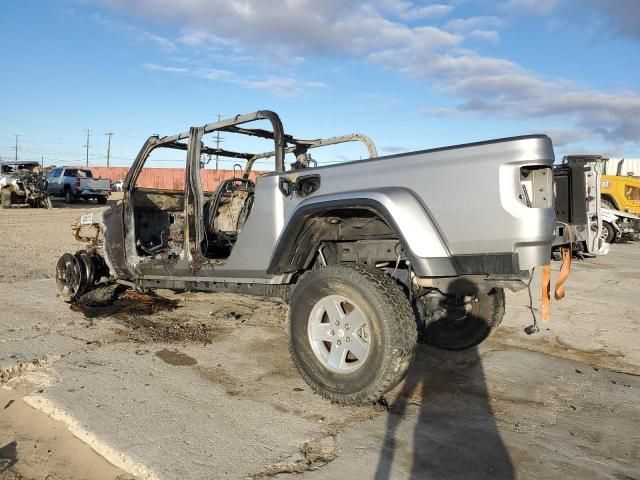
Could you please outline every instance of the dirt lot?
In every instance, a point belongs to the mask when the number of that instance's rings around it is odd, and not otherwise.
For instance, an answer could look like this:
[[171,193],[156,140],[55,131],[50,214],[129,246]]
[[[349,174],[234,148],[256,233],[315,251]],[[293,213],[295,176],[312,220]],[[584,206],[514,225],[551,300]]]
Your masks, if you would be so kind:
[[388,398],[389,410],[381,406],[349,408],[333,405],[313,394],[295,372],[288,356],[285,332],[286,307],[279,302],[229,294],[174,294],[163,292],[168,307],[152,313],[135,297],[108,312],[75,312],[55,296],[51,276],[59,254],[80,248],[71,237],[69,225],[82,212],[99,210],[93,203],[68,206],[56,201],[53,211],[17,209],[0,213],[0,478],[54,479],[199,478],[261,478],[298,473],[310,478],[404,479],[409,478],[513,478],[640,479],[640,349],[637,293],[640,289],[640,245],[630,243],[612,246],[610,255],[575,263],[565,301],[553,305],[553,319],[539,334],[528,336],[521,330],[531,322],[526,291],[507,295],[507,315],[500,330],[479,348],[464,352],[444,352],[420,346],[418,359],[407,380]]

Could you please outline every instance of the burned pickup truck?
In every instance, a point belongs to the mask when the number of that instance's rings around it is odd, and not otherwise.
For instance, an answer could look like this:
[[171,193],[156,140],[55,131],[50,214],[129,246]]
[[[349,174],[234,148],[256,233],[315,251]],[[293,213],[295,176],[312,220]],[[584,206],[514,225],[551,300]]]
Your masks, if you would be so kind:
[[34,208],[52,208],[52,204],[46,189],[46,182],[40,170],[40,166],[39,162],[19,161],[13,162],[4,162],[0,163],[0,203],[2,208],[10,208],[13,204],[24,205]]
[[[500,323],[504,313],[504,288],[523,289],[534,267],[549,263],[554,221],[552,181],[553,147],[549,138],[540,134],[378,157],[374,144],[364,135],[356,134],[326,139],[299,139],[285,133],[278,114],[263,110],[204,125],[176,135],[148,138],[124,180],[124,199],[102,213],[85,215],[77,226],[94,233],[85,251],[63,254],[56,267],[57,288],[64,299],[70,302],[99,283],[118,282],[140,290],[159,289],[239,293],[283,298],[290,306],[288,328],[291,357],[302,377],[318,393],[335,402],[354,404],[376,401],[403,379],[413,360],[418,334],[434,345],[450,349],[469,348],[484,340]],[[149,154],[160,149],[185,152],[185,189],[167,190],[143,187],[138,180]],[[312,165],[309,150],[350,141],[363,142],[370,158],[336,165]],[[203,161],[209,154],[247,162],[243,172],[220,183],[213,191],[205,191],[200,173]],[[247,153],[214,148],[216,131],[253,137],[274,143],[271,152]],[[275,157],[274,170],[250,179],[255,161]],[[257,121],[270,124],[270,129],[246,125]],[[285,168],[285,157],[292,156],[291,168]]]

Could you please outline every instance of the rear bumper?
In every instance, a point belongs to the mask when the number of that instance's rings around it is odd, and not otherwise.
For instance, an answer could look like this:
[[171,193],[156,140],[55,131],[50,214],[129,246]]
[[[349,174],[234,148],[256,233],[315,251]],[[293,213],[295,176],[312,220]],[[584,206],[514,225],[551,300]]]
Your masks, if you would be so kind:
[[417,276],[422,278],[441,277],[454,277],[462,275],[469,275],[494,276],[509,279],[521,279],[524,274],[535,267],[548,264],[551,258],[551,241],[543,241],[518,244],[513,252],[471,254],[453,255],[449,257],[433,258],[415,258],[412,265]]
[[110,190],[98,190],[88,189],[84,189],[76,192],[76,196],[83,197],[107,196],[111,194]]

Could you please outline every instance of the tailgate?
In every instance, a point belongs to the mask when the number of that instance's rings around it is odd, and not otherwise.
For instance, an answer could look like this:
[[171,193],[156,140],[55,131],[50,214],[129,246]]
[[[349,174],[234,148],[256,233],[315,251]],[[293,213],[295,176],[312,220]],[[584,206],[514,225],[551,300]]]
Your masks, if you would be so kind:
[[101,179],[85,178],[80,180],[80,188],[90,190],[105,190],[110,191],[111,183],[109,179]]

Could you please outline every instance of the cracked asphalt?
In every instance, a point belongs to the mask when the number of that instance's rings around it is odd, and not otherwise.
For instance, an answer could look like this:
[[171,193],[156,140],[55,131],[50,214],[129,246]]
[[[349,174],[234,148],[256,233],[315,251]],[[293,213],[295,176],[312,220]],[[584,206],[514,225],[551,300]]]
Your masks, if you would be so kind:
[[[229,294],[160,294],[176,302],[177,307],[150,315],[131,314],[126,310],[89,319],[56,297],[51,274],[59,254],[77,249],[68,224],[88,206],[66,209],[58,202],[51,212],[28,210],[0,211],[0,394],[0,474],[0,478],[145,478],[173,479],[286,477],[290,472],[314,479],[344,478],[365,479],[515,478],[640,479],[640,359],[638,301],[640,286],[640,246],[633,243],[613,245],[609,255],[576,262],[566,286],[567,299],[552,304],[552,321],[541,325],[541,332],[527,337],[522,329],[531,323],[527,292],[507,293],[507,314],[500,330],[478,348],[463,352],[445,352],[422,346],[408,379],[388,397],[389,407],[340,407],[313,394],[296,373],[288,355],[285,331],[286,307],[279,302]],[[24,422],[26,417],[53,422],[46,432]],[[538,281],[534,282],[534,305],[539,305]],[[79,444],[76,458],[66,459],[65,453],[76,448]]]

